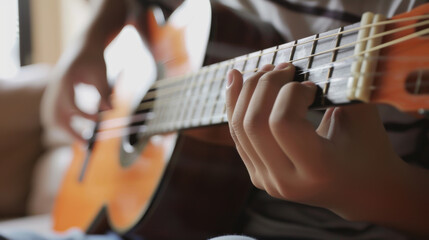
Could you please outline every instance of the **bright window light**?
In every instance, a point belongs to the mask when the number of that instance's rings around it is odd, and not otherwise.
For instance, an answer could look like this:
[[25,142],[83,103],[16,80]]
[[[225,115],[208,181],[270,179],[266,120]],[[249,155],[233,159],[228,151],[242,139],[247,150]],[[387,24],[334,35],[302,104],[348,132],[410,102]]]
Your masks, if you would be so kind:
[[0,0],[0,79],[5,79],[13,77],[17,72],[19,68],[20,64],[19,55],[19,29],[18,0]]

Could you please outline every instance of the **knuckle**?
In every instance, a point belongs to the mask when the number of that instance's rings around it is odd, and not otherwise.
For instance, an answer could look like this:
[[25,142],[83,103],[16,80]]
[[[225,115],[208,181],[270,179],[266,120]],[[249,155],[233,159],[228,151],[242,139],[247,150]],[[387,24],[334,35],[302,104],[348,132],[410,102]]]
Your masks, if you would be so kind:
[[235,132],[231,127],[230,129],[230,133],[231,137],[236,145],[237,143],[238,145],[239,141],[238,138]]
[[264,126],[268,125],[268,121],[264,115],[255,113],[256,114],[246,114],[246,115],[243,122],[243,127],[246,132],[250,134],[257,134],[261,132],[261,131],[267,127]]
[[256,174],[250,174],[250,179],[253,185],[257,188],[261,190],[265,190],[264,189],[262,182],[259,179],[254,176]]
[[234,133],[241,132],[243,128],[242,124],[242,120],[237,117],[233,116],[231,120],[230,126],[230,130],[236,132]]
[[291,95],[289,96],[294,96],[300,93],[302,89],[302,84],[298,82],[289,82],[284,86],[282,90],[284,94]]
[[282,198],[292,201],[296,201],[298,202],[303,200],[303,198],[300,192],[300,189],[298,189],[292,185],[283,182],[283,183],[279,185],[278,190],[278,191]]
[[259,81],[259,82],[264,83],[266,84],[271,83],[274,78],[274,77],[276,74],[276,72],[270,71],[271,72],[267,72],[262,75]]
[[280,93],[285,95],[287,100],[292,101],[299,99],[302,101],[312,100],[312,97],[314,97],[316,88],[313,89],[301,83],[297,82],[291,82],[283,86]]
[[243,89],[246,89],[250,87],[253,88],[254,84],[257,83],[263,74],[264,73],[258,72],[245,79],[243,86]]
[[249,174],[251,182],[255,187],[261,190],[265,190],[264,186],[264,182],[262,178],[261,177],[260,173],[257,169],[253,168],[254,169],[249,170]]
[[280,198],[282,197],[276,188],[276,187],[269,185],[265,187],[265,191],[271,196],[273,197]]
[[301,198],[296,194],[296,191],[294,191],[289,188],[285,187],[281,187],[280,189],[279,187],[279,194],[280,194],[282,198],[292,201],[297,201]]
[[287,200],[292,200],[294,199],[293,190],[294,189],[289,186],[290,185],[287,181],[287,180],[288,179],[283,176],[272,176],[273,178],[273,182],[275,182],[277,193],[278,194],[280,198],[289,199]]
[[271,72],[267,72],[261,77],[261,81],[262,80],[270,82],[274,79],[278,79],[279,76],[281,76],[281,72],[277,71],[269,71]]
[[272,132],[276,132],[280,131],[283,132],[286,128],[286,120],[282,115],[278,114],[271,114],[268,121],[269,121],[269,127]]
[[285,78],[282,72],[276,71],[271,71],[266,73],[260,78],[259,83],[260,84],[267,85],[271,84],[280,85],[280,86],[286,84],[288,80],[288,78]]

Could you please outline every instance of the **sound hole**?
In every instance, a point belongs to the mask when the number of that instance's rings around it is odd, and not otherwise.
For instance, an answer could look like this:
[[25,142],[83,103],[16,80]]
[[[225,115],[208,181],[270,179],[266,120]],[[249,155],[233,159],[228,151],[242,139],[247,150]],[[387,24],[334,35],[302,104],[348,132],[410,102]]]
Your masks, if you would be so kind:
[[137,108],[132,116],[130,123],[130,129],[128,137],[128,141],[131,146],[135,146],[138,142],[145,130],[147,121],[148,121],[153,113],[153,106],[155,99],[154,97],[149,97],[151,93],[156,92],[156,88],[153,88],[149,90],[147,94],[141,101],[138,108]]
[[429,94],[429,69],[419,69],[414,71],[409,74],[406,80],[406,89],[410,94],[419,95],[425,94]]
[[[151,98],[145,97],[140,103],[135,111],[132,115],[128,127],[128,132],[127,136],[123,138],[120,160],[121,166],[125,168],[132,165],[137,159],[143,149],[147,143],[149,137],[146,137],[144,134],[146,130],[146,125],[151,116],[153,110],[152,108],[154,100],[155,99]],[[148,92],[156,90],[154,88]]]
[[134,146],[138,143],[140,136],[139,137],[140,133],[144,130],[146,119],[140,119],[141,116],[144,116],[148,113],[146,112],[137,112],[133,115],[132,119],[134,119],[130,125],[130,131],[128,137],[129,144],[132,146]]

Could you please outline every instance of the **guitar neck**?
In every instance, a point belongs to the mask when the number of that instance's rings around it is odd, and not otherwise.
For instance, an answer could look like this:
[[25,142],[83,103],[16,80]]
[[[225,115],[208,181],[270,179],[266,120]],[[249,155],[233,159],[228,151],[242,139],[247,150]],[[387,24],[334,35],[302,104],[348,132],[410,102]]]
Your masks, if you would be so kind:
[[204,67],[198,71],[185,76],[157,80],[142,101],[137,112],[151,117],[146,122],[146,135],[152,135],[158,133],[190,128],[219,124],[227,122],[225,103],[225,89],[227,72],[231,69],[236,69],[242,72],[244,80],[265,64],[272,64],[276,65],[283,62],[292,62],[298,69],[297,80],[312,81],[318,86],[321,93],[314,106],[320,108],[335,105],[346,104],[351,102],[347,96],[347,80],[351,73],[351,61],[340,61],[354,55],[354,43],[357,39],[358,31],[346,31],[360,26],[360,22],[346,27],[343,27],[319,34],[245,55]]

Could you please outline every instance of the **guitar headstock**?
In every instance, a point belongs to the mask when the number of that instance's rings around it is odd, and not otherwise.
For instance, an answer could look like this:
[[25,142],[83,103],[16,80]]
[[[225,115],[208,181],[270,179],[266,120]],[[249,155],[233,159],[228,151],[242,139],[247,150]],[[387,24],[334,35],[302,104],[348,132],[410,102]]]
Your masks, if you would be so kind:
[[[421,112],[425,110],[429,110],[429,4],[425,4],[409,12],[395,16],[391,19],[400,19],[404,20],[386,25],[386,31],[403,28],[405,29],[383,37],[382,43],[388,43],[409,36],[414,36],[406,41],[399,42],[382,49],[380,53],[373,90],[371,96],[371,102],[380,103],[386,103],[394,106],[402,111],[409,112]],[[422,18],[414,18],[420,16]]]

